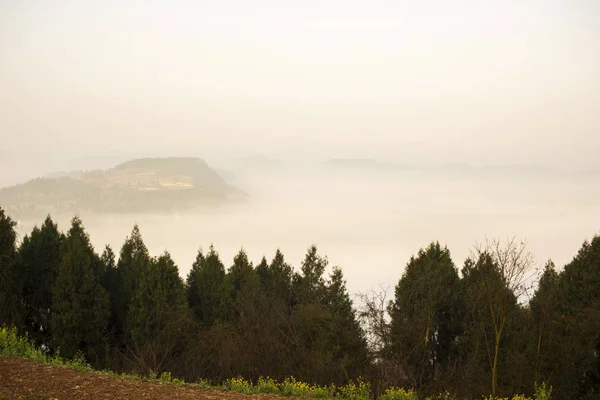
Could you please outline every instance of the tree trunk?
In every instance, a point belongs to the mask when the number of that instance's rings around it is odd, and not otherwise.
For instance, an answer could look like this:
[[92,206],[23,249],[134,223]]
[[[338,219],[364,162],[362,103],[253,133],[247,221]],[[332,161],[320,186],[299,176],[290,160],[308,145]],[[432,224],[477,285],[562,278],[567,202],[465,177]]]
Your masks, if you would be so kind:
[[496,334],[495,347],[493,363],[492,370],[492,396],[496,397],[497,387],[497,369],[499,352],[500,336],[501,335]]

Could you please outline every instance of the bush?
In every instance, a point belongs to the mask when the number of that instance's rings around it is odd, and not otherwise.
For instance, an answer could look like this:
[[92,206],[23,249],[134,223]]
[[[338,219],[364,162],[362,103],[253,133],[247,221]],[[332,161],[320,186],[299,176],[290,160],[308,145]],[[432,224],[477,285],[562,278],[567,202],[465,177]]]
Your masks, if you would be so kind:
[[371,390],[370,383],[363,382],[362,378],[359,378],[356,384],[351,381],[345,386],[339,387],[338,392],[338,397],[345,400],[369,400],[371,397]]
[[537,381],[535,384],[535,394],[534,398],[537,400],[549,400],[551,399],[552,387],[547,384],[547,382],[542,382],[542,383],[538,385]]
[[231,378],[225,381],[224,386],[227,390],[231,390],[231,391],[243,393],[250,394],[254,393],[254,389],[251,383],[241,377],[236,378]]
[[329,388],[325,386],[312,385],[312,386],[306,383],[297,381],[295,378],[291,377],[286,379],[280,385],[281,394],[285,396],[303,397],[322,398],[329,398],[334,397],[335,391],[335,387],[333,385]]
[[38,348],[30,341],[25,337],[20,337],[15,327],[3,327],[0,330],[0,354],[8,356],[19,357],[36,360],[42,362],[47,362],[51,361],[46,352]]
[[401,388],[393,387],[389,387],[383,395],[379,396],[378,400],[418,400],[417,394],[412,389],[408,390]]
[[268,377],[264,378],[265,377],[259,377],[256,389],[258,393],[269,394],[280,394],[280,390],[278,385],[277,382],[272,379]]

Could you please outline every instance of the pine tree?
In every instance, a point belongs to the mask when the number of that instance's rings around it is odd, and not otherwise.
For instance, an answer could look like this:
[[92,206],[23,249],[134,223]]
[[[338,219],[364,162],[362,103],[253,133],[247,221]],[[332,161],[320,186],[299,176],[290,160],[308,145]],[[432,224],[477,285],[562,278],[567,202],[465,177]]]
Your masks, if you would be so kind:
[[364,376],[368,368],[369,362],[367,344],[364,332],[358,320],[350,298],[342,272],[340,268],[334,267],[327,284],[327,306],[332,315],[330,343],[333,361],[337,367],[332,370],[336,372],[331,378],[333,382],[341,383],[347,381],[351,377]]
[[205,258],[199,254],[194,265],[187,278],[187,285],[189,305],[198,324],[203,328],[209,328],[219,321],[223,322],[229,319],[231,312],[231,307],[227,285],[225,268],[213,246],[211,245]]
[[24,329],[35,341],[37,345],[51,346],[52,290],[58,271],[58,267],[60,260],[60,248],[65,239],[63,234],[59,232],[57,225],[48,215],[40,229],[36,226],[30,235],[25,236],[19,250],[20,267],[19,272],[21,278],[23,302],[26,308]]
[[118,332],[120,325],[118,318],[118,307],[119,303],[118,299],[120,286],[119,277],[119,273],[116,262],[116,257],[111,247],[106,245],[100,259],[103,272],[103,276],[102,285],[108,294],[110,303],[110,317],[108,322],[107,331],[108,335],[107,339],[110,347],[117,347],[121,344],[118,341]]
[[[527,251],[525,243],[520,243],[511,240],[504,246],[498,241],[488,242],[484,248],[478,248],[473,256],[466,261],[462,273],[463,277],[462,282],[465,298],[466,309],[463,324],[464,334],[460,341],[463,353],[466,360],[463,366],[471,371],[461,374],[463,378],[469,380],[473,387],[480,383],[479,394],[489,393],[490,389],[493,395],[512,392],[515,383],[514,376],[510,373],[516,369],[508,364],[511,346],[507,346],[506,339],[518,334],[518,323],[521,319],[522,311],[518,303],[518,297],[527,291],[526,283],[533,261],[532,255]],[[482,385],[483,376],[491,382],[491,388]],[[474,353],[467,357],[468,352]],[[520,393],[522,388],[516,388]]]
[[119,259],[117,265],[117,271],[113,287],[114,293],[111,289],[112,307],[115,313],[113,330],[117,343],[121,345],[124,343],[124,333],[127,325],[129,305],[131,304],[133,297],[137,290],[140,278],[149,273],[151,260],[148,250],[143,241],[138,225],[135,224],[130,235],[125,241],[121,249]]
[[199,320],[199,315],[202,310],[195,308],[200,304],[202,296],[201,291],[200,293],[201,287],[198,281],[201,277],[203,267],[205,262],[205,258],[201,249],[199,249],[195,260],[187,276],[185,288],[189,307],[195,317]]
[[599,395],[600,379],[600,236],[596,236],[590,241],[586,241],[571,262],[566,265],[559,277],[559,283],[558,294],[553,308],[559,313],[560,322],[557,326],[560,336],[560,346],[553,348],[552,368],[554,381],[561,386],[556,392],[558,396],[565,398],[572,398],[588,396],[592,398]]
[[401,278],[395,289],[395,299],[390,308],[391,324],[391,346],[389,355],[400,362],[412,375],[412,383],[420,387],[429,386],[429,391],[436,391],[440,388],[433,383],[444,373],[450,362],[451,350],[459,329],[459,279],[457,270],[452,261],[449,250],[436,242],[431,244],[425,249],[421,249],[416,257],[411,257]]
[[556,326],[558,319],[556,304],[559,286],[559,275],[556,270],[554,263],[550,260],[545,266],[544,271],[539,281],[537,289],[534,296],[530,302],[530,308],[534,322],[536,331],[535,356],[536,376],[537,380],[549,380],[552,376],[552,353],[559,343],[556,342],[557,337]]
[[240,251],[235,255],[233,265],[229,269],[227,274],[233,291],[234,298],[242,289],[247,282],[253,278],[255,272],[251,262],[249,260],[246,252],[241,248]]
[[21,297],[21,284],[19,275],[17,270],[16,253],[16,244],[17,236],[14,228],[16,224],[10,217],[6,215],[4,210],[0,207],[0,305],[0,326],[5,324],[10,325],[22,325],[24,317],[24,311],[21,306],[22,302]]
[[325,282],[323,276],[328,263],[327,258],[318,255],[316,246],[312,245],[308,250],[301,267],[301,273],[294,276],[294,287],[295,301],[302,304],[313,303],[322,303],[325,293]]
[[278,248],[276,253],[268,268],[268,278],[265,280],[267,289],[271,295],[283,302],[288,308],[292,299],[292,293],[293,271],[292,267],[286,262],[284,256]]
[[94,362],[100,359],[104,354],[103,341],[109,315],[109,299],[106,291],[101,284],[103,278],[101,274],[102,269],[100,259],[94,251],[80,219],[75,216],[67,236],[61,246],[58,273],[52,289],[52,304],[53,312],[52,325],[53,339],[59,346],[61,355],[68,357],[74,356],[78,351],[82,351]]
[[171,258],[169,252],[165,253],[151,262],[150,269],[147,274],[141,276],[129,308],[127,326],[128,348],[135,361],[136,366],[142,373],[169,371],[177,363],[177,359],[181,354],[190,328],[191,318],[187,304],[184,285],[179,275],[177,267]]

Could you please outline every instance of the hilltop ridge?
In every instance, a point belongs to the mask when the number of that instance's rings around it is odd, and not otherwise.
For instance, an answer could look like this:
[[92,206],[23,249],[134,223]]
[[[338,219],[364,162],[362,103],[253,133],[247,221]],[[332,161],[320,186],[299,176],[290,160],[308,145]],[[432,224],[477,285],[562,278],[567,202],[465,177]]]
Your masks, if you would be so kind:
[[183,158],[171,157],[167,158],[143,158],[126,161],[106,170],[66,171],[51,174],[0,190],[0,204],[8,211],[20,216],[61,211],[75,213],[84,211],[101,212],[138,212],[142,211],[155,212],[180,210],[226,202],[243,200],[246,196],[242,191],[230,185],[202,159],[190,157]]

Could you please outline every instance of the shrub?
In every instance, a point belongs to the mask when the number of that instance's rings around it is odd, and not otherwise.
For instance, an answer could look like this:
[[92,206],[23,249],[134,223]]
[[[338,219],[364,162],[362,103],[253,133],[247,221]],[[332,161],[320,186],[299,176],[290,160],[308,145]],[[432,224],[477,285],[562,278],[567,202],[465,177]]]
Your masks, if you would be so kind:
[[335,387],[333,385],[329,388],[325,386],[312,385],[312,386],[306,383],[297,381],[295,378],[291,377],[285,379],[280,385],[281,394],[285,396],[303,397],[322,398],[327,398],[334,397],[335,391]]
[[551,399],[552,387],[547,384],[547,382],[542,382],[542,383],[538,385],[537,381],[535,384],[535,394],[534,398],[537,400],[549,400]]
[[364,382],[362,378],[358,378],[357,382],[350,381],[347,385],[339,387],[338,392],[339,398],[347,400],[369,400],[371,397],[371,390],[370,383]]
[[231,378],[225,381],[224,385],[226,389],[236,392],[250,394],[254,393],[254,389],[251,383],[241,377],[236,378]]
[[276,381],[275,382],[272,378],[266,377],[259,377],[256,389],[258,393],[269,394],[279,394],[280,390],[278,385]]
[[384,394],[379,397],[378,400],[418,400],[417,394],[412,389],[406,390],[403,388],[391,387],[386,390]]
[[38,348],[30,341],[25,337],[19,337],[16,327],[3,327],[0,328],[0,354],[8,356],[21,357],[36,360],[42,362],[46,362],[51,361],[46,352]]

